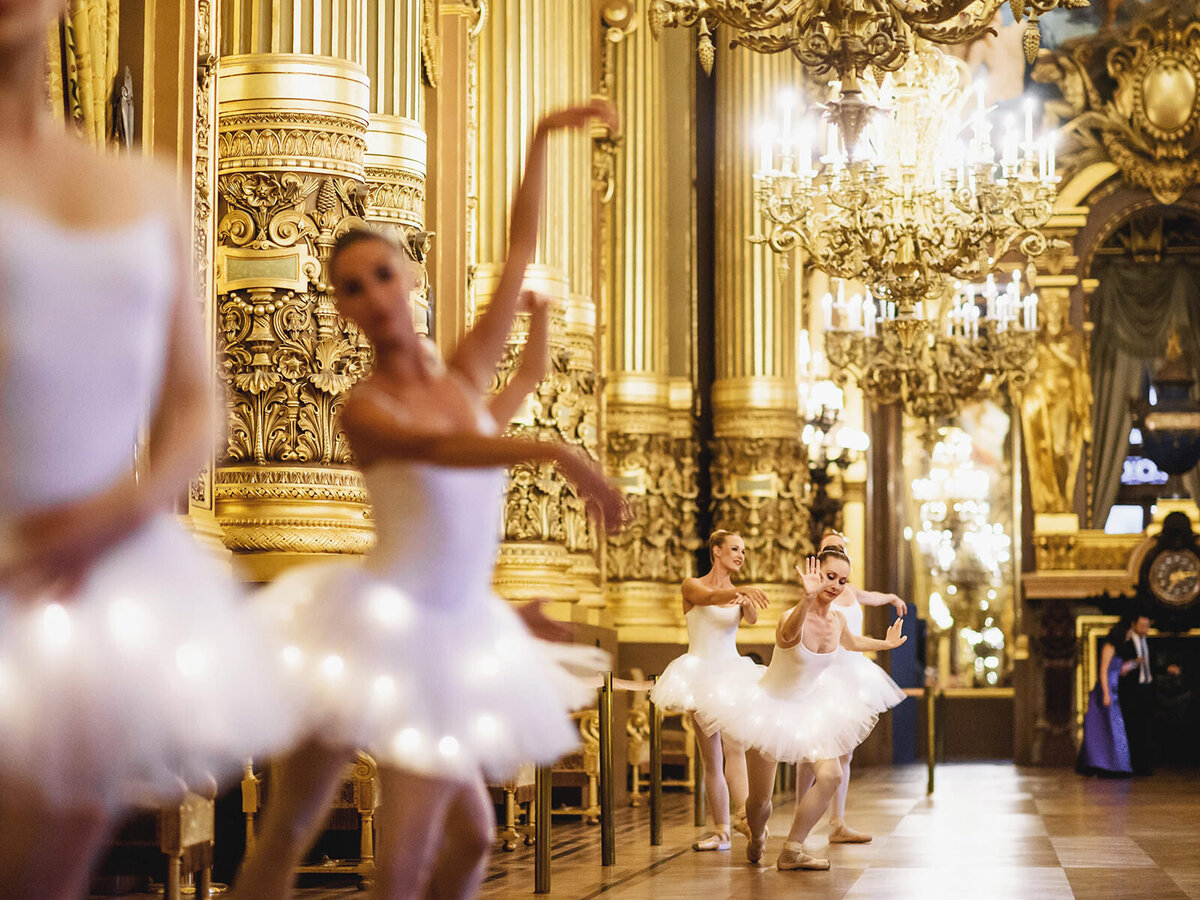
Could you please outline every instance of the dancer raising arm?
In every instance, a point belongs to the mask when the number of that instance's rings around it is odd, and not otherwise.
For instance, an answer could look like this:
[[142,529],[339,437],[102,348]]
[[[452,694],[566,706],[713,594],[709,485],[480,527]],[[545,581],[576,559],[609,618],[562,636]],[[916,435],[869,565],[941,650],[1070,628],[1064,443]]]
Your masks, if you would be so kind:
[[[727,682],[741,678],[756,678],[761,667],[737,653],[736,634],[739,623],[756,624],[759,611],[770,604],[762,590],[734,586],[730,577],[744,564],[745,546],[741,536],[727,531],[715,531],[708,540],[712,568],[702,577],[685,579],[682,585],[682,601],[689,640],[688,652],[669,663],[651,693],[651,699],[661,708],[695,716]],[[714,833],[693,843],[693,850],[728,850],[731,845],[730,810],[737,812],[735,822],[743,823],[748,786],[744,749],[715,731],[708,732],[697,723],[696,734],[701,754],[707,805],[714,824]]]
[[[619,527],[626,512],[623,498],[585,453],[560,442],[527,440],[498,434],[529,389],[545,374],[547,319],[545,302],[519,290],[536,242],[548,133],[615,116],[608,104],[595,103],[549,115],[539,123],[528,151],[525,175],[513,206],[509,256],[487,311],[444,366],[413,327],[410,297],[421,281],[419,266],[375,231],[355,230],[340,237],[328,264],[340,311],[363,331],[375,350],[374,374],[350,393],[342,420],[372,497],[378,540],[362,571],[327,565],[294,572],[268,588],[260,600],[295,641],[294,657],[314,678],[311,736],[283,765],[284,776],[273,788],[255,854],[247,861],[233,891],[240,900],[270,900],[288,895],[293,872],[321,823],[356,747],[366,748],[379,762],[382,794],[375,892],[379,898],[473,897],[484,873],[495,824],[483,777],[505,778],[525,761],[551,763],[578,742],[567,710],[594,699],[594,675],[608,663],[595,648],[537,642],[526,628],[550,635],[556,630],[534,603],[517,614],[490,590],[507,465],[553,461],[608,528]],[[486,392],[520,308],[531,314],[529,343],[513,385],[489,400]]]
[[[907,611],[906,602],[894,594],[864,590],[848,582],[832,605],[843,617],[851,634],[863,635],[863,606],[894,606],[898,616],[903,617]],[[845,822],[845,810],[850,778],[850,765],[853,755],[853,750],[839,760],[842,766],[842,778],[831,802],[829,818],[830,830],[829,843],[866,843],[872,841],[872,836],[850,828]],[[801,803],[805,794],[813,785],[816,778],[810,763],[802,763],[797,769],[796,802]],[[828,530],[822,540],[817,552],[827,549],[837,549],[846,554],[845,536],[836,531]],[[797,572],[803,577],[803,570],[797,565]]]
[[850,577],[850,562],[842,552],[828,549],[806,563],[803,576],[804,598],[777,624],[775,649],[768,669],[759,682],[732,685],[712,714],[703,716],[705,727],[716,727],[746,746],[749,787],[747,817],[751,835],[746,857],[755,864],[764,856],[777,761],[812,763],[817,782],[796,809],[789,835],[776,864],[781,869],[828,869],[828,860],[812,858],[802,844],[828,805],[842,775],[839,759],[867,737],[880,713],[904,700],[904,694],[882,670],[856,653],[838,653],[839,647],[856,652],[890,649],[904,643],[898,619],[882,641],[849,634],[841,614],[830,608]]

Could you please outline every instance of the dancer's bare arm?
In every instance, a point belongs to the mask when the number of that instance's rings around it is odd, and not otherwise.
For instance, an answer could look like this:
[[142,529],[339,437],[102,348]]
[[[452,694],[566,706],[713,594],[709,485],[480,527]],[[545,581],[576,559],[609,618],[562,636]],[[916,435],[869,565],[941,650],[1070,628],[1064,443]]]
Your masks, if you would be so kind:
[[879,607],[889,605],[893,606],[901,617],[907,614],[907,603],[896,594],[871,591],[860,588],[848,583],[847,588],[851,591],[856,602],[864,606]]
[[[843,618],[840,639],[840,643],[843,648],[856,652],[889,650],[897,647],[906,642],[907,637],[901,633],[904,621],[898,617],[889,627],[885,639],[881,640],[857,635],[847,628]],[[837,612],[838,618],[842,618],[841,613]]]
[[519,310],[528,312],[530,316],[529,332],[516,370],[507,385],[495,394],[488,405],[493,418],[502,427],[511,422],[527,396],[534,391],[547,374],[549,362],[548,342],[549,320],[549,301],[547,297],[531,292],[522,292]]
[[683,581],[682,592],[685,603],[685,609],[691,606],[721,606],[742,605],[744,618],[748,610],[753,610],[754,620],[746,619],[752,625],[757,619],[757,609],[766,609],[769,605],[769,600],[761,590],[747,587],[738,587],[727,589],[719,589],[706,586],[698,578],[690,578]]
[[361,465],[386,457],[458,468],[508,467],[525,462],[551,462],[573,483],[607,529],[616,531],[627,522],[628,508],[623,493],[604,476],[599,467],[586,453],[561,441],[541,441],[524,438],[463,433],[437,434],[420,431],[415,425],[402,421],[395,410],[381,406],[368,392],[362,397],[351,396],[343,410],[342,422]]
[[617,123],[616,110],[608,101],[597,101],[548,114],[538,122],[527,152],[523,177],[512,205],[507,257],[499,281],[489,300],[487,310],[472,330],[460,342],[448,364],[466,376],[467,380],[481,391],[485,390],[501,357],[512,327],[527,267],[534,257],[545,188],[545,175],[548,137],[552,131],[585,126],[594,117],[605,119],[615,133]]

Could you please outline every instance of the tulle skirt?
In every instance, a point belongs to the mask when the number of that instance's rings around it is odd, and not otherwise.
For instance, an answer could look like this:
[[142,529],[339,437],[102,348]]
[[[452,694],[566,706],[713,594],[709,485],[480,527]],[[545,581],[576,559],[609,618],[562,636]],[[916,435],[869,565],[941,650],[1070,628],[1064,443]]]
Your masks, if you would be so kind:
[[569,711],[595,703],[600,673],[609,667],[608,655],[592,646],[550,643],[533,638],[508,603],[486,591],[446,606],[419,603],[362,567],[333,564],[314,566],[288,573],[261,593],[256,603],[287,637],[286,660],[308,697],[310,733],[327,744],[364,748],[382,763],[437,777],[471,779],[481,771],[492,780],[510,777],[524,762],[551,763],[577,747],[580,733]]
[[54,602],[18,600],[0,593],[0,765],[6,778],[26,783],[54,806],[100,806],[112,812],[131,805],[171,802],[181,797],[184,783],[196,788],[238,776],[247,757],[282,750],[293,738],[297,711],[269,635],[257,627],[225,567],[166,515],[148,523],[99,560],[76,596]]
[[[715,658],[706,658],[688,652],[677,658],[667,665],[650,693],[650,697],[661,709],[678,712],[700,713],[713,708],[712,698],[718,698],[723,688],[728,685],[755,683],[767,669],[745,656],[730,656]],[[703,718],[697,717],[703,728]]]
[[869,735],[881,713],[905,700],[905,694],[882,669],[855,652],[839,650],[825,668],[813,677],[789,688],[749,680],[728,684],[711,696],[705,710],[697,713],[697,719],[706,732],[720,731],[726,736],[779,761],[794,763],[836,758],[852,751]]

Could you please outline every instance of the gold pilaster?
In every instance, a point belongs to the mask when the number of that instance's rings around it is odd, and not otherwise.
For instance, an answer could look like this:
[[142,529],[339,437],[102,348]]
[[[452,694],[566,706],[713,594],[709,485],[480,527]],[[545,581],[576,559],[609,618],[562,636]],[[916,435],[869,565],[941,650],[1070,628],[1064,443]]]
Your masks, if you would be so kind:
[[366,494],[337,419],[343,398],[369,365],[369,349],[356,330],[339,319],[328,290],[325,267],[336,234],[347,220],[363,220],[364,164],[370,104],[362,2],[358,0],[316,0],[315,4],[284,0],[268,6],[249,0],[228,0],[221,5],[221,55],[218,82],[218,185],[220,194],[215,273],[220,325],[219,348],[227,391],[230,434],[215,477],[215,508],[229,547],[243,554],[255,577],[266,578],[297,557],[320,553],[360,553],[371,541]]
[[666,170],[662,163],[667,151],[663,42],[655,41],[647,27],[621,31],[607,23],[604,73],[623,124],[622,139],[611,152],[612,196],[609,206],[608,371],[605,396],[607,469],[623,488],[634,512],[632,525],[607,540],[607,596],[614,619],[623,640],[650,640],[655,630],[668,629],[673,635],[682,624],[682,611],[676,599],[686,554],[679,551],[679,467],[672,428],[671,391],[668,362]]
[[716,377],[712,394],[715,439],[712,469],[714,527],[740,532],[746,542],[748,554],[743,576],[785,603],[795,598],[795,563],[810,549],[806,459],[798,422],[795,358],[801,280],[797,271],[782,279],[767,247],[749,243],[745,237],[754,232],[752,136],[757,124],[770,118],[778,90],[799,84],[802,69],[792,56],[733,52],[724,58],[717,72],[716,222]]
[[[581,42],[571,33],[580,26],[577,5],[550,0],[505,1],[489,4],[488,19],[478,42],[478,73],[507,73],[505,78],[484,77],[478,83],[479,112],[476,162],[479,219],[472,282],[472,317],[485,308],[507,254],[508,215],[535,121],[546,112],[586,98],[571,93],[589,80],[591,57],[573,52]],[[595,313],[591,298],[590,262],[576,257],[591,254],[590,202],[579,209],[579,186],[574,183],[591,163],[587,135],[552,135],[547,153],[546,196],[534,265],[527,276],[527,286],[552,298],[551,372],[513,428],[560,438],[595,453],[597,435],[594,355]],[[596,537],[583,503],[552,467],[517,466],[512,470],[505,515],[505,538],[494,578],[498,592],[512,599],[542,596],[572,604],[597,605],[599,590],[594,555]],[[497,383],[506,381],[522,340],[518,335]]]

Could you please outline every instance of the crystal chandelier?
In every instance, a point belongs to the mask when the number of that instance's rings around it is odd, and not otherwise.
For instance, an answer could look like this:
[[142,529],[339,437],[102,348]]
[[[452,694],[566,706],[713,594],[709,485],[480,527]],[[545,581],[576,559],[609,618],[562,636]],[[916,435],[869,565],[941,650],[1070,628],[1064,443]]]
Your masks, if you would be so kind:
[[841,380],[853,373],[872,401],[902,402],[909,413],[929,418],[946,415],[964,401],[1008,383],[1023,383],[1034,347],[1037,303],[1018,295],[1021,311],[1014,320],[1008,293],[981,312],[971,313],[972,299],[954,296],[956,282],[982,285],[973,300],[983,300],[997,261],[1013,250],[1024,258],[1032,275],[1032,259],[1050,244],[1041,229],[1052,212],[1057,183],[1053,136],[1034,139],[1032,105],[1026,105],[1023,136],[1014,121],[1008,123],[999,155],[993,145],[981,84],[971,88],[966,65],[924,43],[895,75],[887,75],[876,96],[860,98],[853,117],[841,99],[840,121],[853,123],[849,132],[830,121],[824,154],[814,156],[813,125],[800,116],[798,125],[786,100],[780,127],[763,136],[754,197],[764,229],[749,240],[767,244],[784,258],[799,247],[809,264],[835,277],[866,284],[869,295],[836,323],[827,321],[826,350]]
[[[852,376],[870,399],[879,404],[900,403],[907,414],[933,422],[953,414],[964,403],[1023,388],[1031,373],[1037,344],[1037,294],[1021,292],[1021,276],[1019,268],[1003,289],[990,274],[983,284],[956,284],[940,305],[917,301],[911,321],[899,320],[896,304],[874,299],[870,292],[846,298],[844,282],[837,285],[837,295],[827,294],[822,301],[827,356],[842,383]],[[919,340],[906,341],[905,325],[921,328]]]
[[[857,0],[853,2],[819,2],[815,0],[649,0],[648,23],[656,38],[667,27],[699,27],[698,55],[705,71],[711,73],[715,52],[711,34],[718,25],[732,32],[731,43],[764,53],[791,51],[813,76],[833,72],[849,86],[870,68],[878,72],[893,71],[903,64],[916,38],[947,44],[961,44],[985,33],[1004,0],[935,0],[919,4],[896,0]],[[1011,10],[1016,20],[1029,16],[1023,42],[1026,58],[1033,63],[1040,40],[1038,19],[1051,9],[1087,7],[1086,0],[1011,0]]]

